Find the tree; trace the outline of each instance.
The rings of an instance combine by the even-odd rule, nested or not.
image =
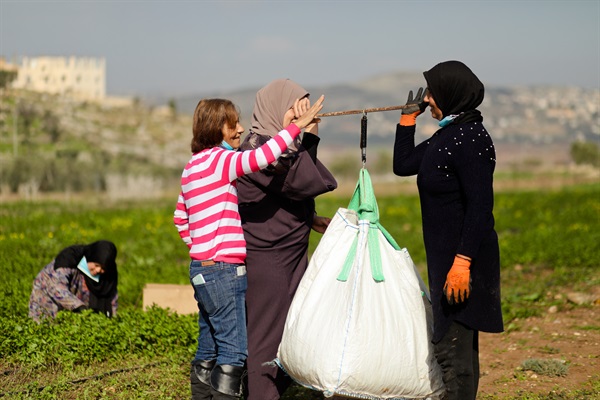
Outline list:
[[[45,110],[45,111],[42,117],[42,130],[48,134],[50,138],[52,143],[57,143],[61,135],[60,122],[58,118],[53,112],[49,110]]]
[[[175,121],[177,118],[177,104],[175,99],[171,98],[168,102],[168,106],[171,114],[172,119]]]
[[[571,157],[576,164],[588,164],[593,166],[600,167],[600,148],[597,143],[593,142],[572,142],[570,151]]]
[[[17,76],[17,71],[5,70],[0,69],[0,88],[2,89],[6,88],[15,80]]]

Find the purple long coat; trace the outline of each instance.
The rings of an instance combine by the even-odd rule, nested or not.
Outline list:
[[[281,159],[276,168],[270,168],[238,179],[239,208],[247,247],[247,267],[248,287],[246,298],[248,318],[248,366],[250,399],[278,398],[290,382],[276,366],[263,364],[274,360],[282,336],[286,317],[295,292],[308,265],[308,251],[309,237],[315,212],[315,197],[335,189],[338,185],[333,176],[316,157],[316,149],[320,138],[311,134],[305,134],[294,159]],[[253,134],[250,134],[242,145],[242,150],[248,147]],[[259,141],[266,141],[269,137],[259,135]]]

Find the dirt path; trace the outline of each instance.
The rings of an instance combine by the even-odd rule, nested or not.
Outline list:
[[[509,397],[527,393],[545,395],[563,390],[574,390],[588,387],[587,382],[600,380],[600,306],[581,307],[572,310],[549,313],[543,317],[529,318],[515,323],[519,328],[502,334],[480,334],[480,359],[482,376],[480,382],[479,397],[484,398],[488,395],[494,395],[500,398]],[[526,359],[551,360],[563,360],[569,368],[566,376],[547,376],[520,369]],[[599,393],[585,399],[600,399]]]

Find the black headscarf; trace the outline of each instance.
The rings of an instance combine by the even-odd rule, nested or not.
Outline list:
[[[476,108],[482,103],[484,96],[484,85],[470,69],[466,65],[459,61],[447,61],[438,64],[429,70],[423,73],[433,98],[445,117],[449,115],[459,115],[452,123],[480,122],[484,119]]]
[[[116,247],[111,241],[102,240],[86,245],[72,245],[62,250],[57,256],[55,260],[55,268],[76,268],[84,255],[88,262],[95,262],[101,265],[105,272],[101,275],[98,283],[84,274],[85,283],[90,291],[90,301],[89,308],[108,316],[112,316],[112,299],[116,293],[118,278],[116,261],[117,251]]]

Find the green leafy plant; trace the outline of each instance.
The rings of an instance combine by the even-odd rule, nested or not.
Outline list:
[[[568,372],[568,365],[565,361],[561,360],[553,359],[546,360],[542,359],[526,359],[521,365],[522,370],[529,370],[534,372],[540,375],[551,376],[566,376]]]
[[[18,371],[0,378],[3,393],[29,391],[9,398],[123,398],[133,390],[140,393],[139,398],[184,398],[189,396],[187,376],[196,345],[197,329],[196,315],[180,315],[155,307],[143,311],[142,293],[145,283],[189,284],[187,248],[180,239],[172,221],[175,193],[171,199],[138,202],[114,202],[91,198],[84,202],[35,202],[3,203],[0,209],[0,272],[3,278],[0,283],[0,364],[3,370]],[[600,283],[597,267],[600,263],[600,233],[598,215],[600,208],[600,184],[554,191],[530,192],[501,192],[496,195],[495,214],[501,249],[502,300],[506,331],[518,330],[520,318],[541,314],[551,305],[561,305],[553,294],[570,287],[582,291]],[[115,318],[109,319],[89,311],[79,314],[63,312],[54,320],[36,324],[27,317],[32,282],[36,275],[63,247],[75,243],[85,243],[102,238],[113,240],[118,246],[119,290],[119,311]],[[416,195],[378,196],[378,202],[382,223],[400,245],[408,249],[422,276],[426,281],[426,260],[422,237],[419,199]],[[165,362],[164,366],[124,372],[125,380],[104,378],[101,383],[91,379],[77,386],[66,383],[87,376],[103,375],[107,371],[152,364],[157,361]],[[332,217],[339,207],[346,207],[350,197],[327,195],[317,199],[318,214]],[[295,386],[284,398],[306,399],[312,392]],[[312,233],[309,252],[314,251],[322,235]],[[117,396],[106,392],[107,385],[115,389]],[[580,393],[592,392],[593,388],[581,388]],[[555,349],[547,348],[547,354],[556,354]],[[598,329],[592,325],[575,329]],[[144,388],[133,388],[134,382]]]

